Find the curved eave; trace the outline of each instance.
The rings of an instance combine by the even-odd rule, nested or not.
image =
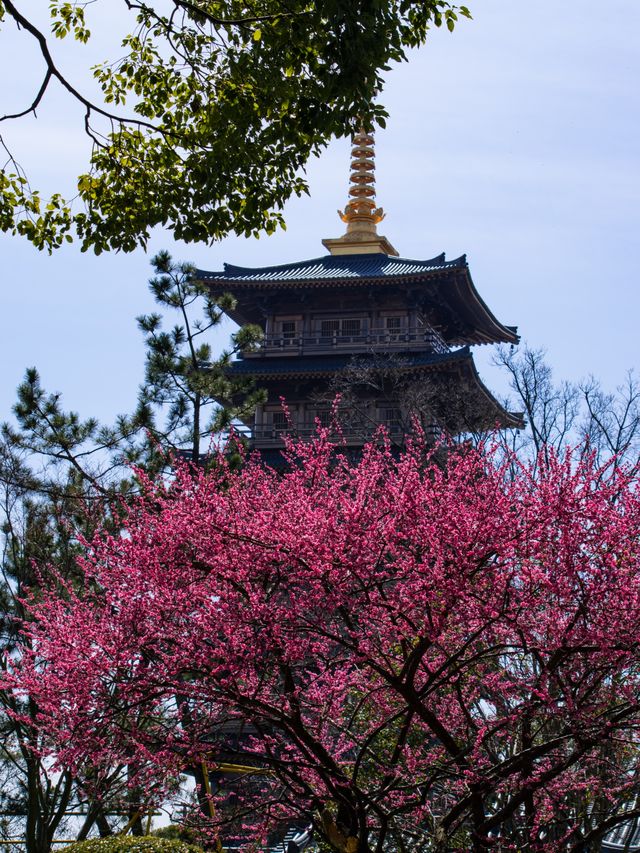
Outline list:
[[[500,403],[486,386],[479,375],[472,357],[471,356],[465,366],[469,373],[474,385],[478,392],[486,402],[487,410],[495,412],[495,418],[486,423],[485,428],[490,429],[496,427],[516,429],[524,429],[524,419],[522,413],[509,411]]]
[[[517,327],[504,325],[493,314],[479,294],[473,282],[468,265],[455,276],[452,289],[455,300],[454,315],[468,318],[468,322],[475,330],[474,340],[467,333],[458,337],[454,334],[448,337],[448,342],[452,344],[477,343],[502,343],[517,344],[520,339],[517,333]]]

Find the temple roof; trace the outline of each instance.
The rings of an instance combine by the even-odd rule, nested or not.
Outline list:
[[[252,358],[234,360],[229,367],[229,373],[235,376],[253,376],[260,381],[279,380],[285,377],[293,377],[331,375],[346,369],[354,364],[379,363],[381,358],[365,354],[360,355],[348,354],[304,357]],[[394,369],[412,369],[422,367],[436,367],[472,358],[468,347],[464,347],[452,352],[438,353],[433,352],[403,353],[393,356]]]
[[[234,284],[244,282],[268,282],[280,284],[289,283],[312,282],[317,283],[345,279],[395,278],[399,276],[418,275],[427,272],[466,267],[466,255],[447,262],[443,253],[429,260],[413,260],[389,256],[381,253],[376,254],[329,255],[294,263],[258,268],[241,267],[225,263],[223,271],[212,271],[196,270],[196,278],[205,283],[217,283]]]

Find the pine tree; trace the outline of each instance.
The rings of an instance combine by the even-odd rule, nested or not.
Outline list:
[[[197,463],[211,437],[228,427],[234,419],[241,419],[249,417],[264,395],[253,387],[251,380],[229,380],[226,369],[235,354],[256,344],[262,333],[258,326],[245,326],[232,335],[230,347],[212,361],[212,347],[206,336],[221,323],[225,312],[232,308],[233,297],[226,295],[216,301],[212,299],[205,286],[195,280],[193,266],[185,263],[174,263],[167,252],[161,252],[151,260],[156,274],[148,283],[158,305],[178,313],[180,321],[169,330],[163,328],[162,314],[154,313],[138,317],[138,324],[145,337],[147,351],[144,382],[140,390],[139,403],[135,418],[136,423],[147,428],[156,446],[182,454]],[[195,306],[199,306],[199,316],[194,316]]]

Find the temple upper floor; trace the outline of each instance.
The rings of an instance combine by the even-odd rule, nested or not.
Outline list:
[[[449,348],[442,336],[419,311],[406,309],[368,310],[329,310],[326,305],[323,310],[309,310],[296,313],[271,314],[265,318],[264,337],[258,348],[244,353],[244,358],[254,358],[269,355],[302,355],[349,352],[355,354],[368,351],[383,352],[401,352],[409,350],[417,350],[441,353],[447,352]]]
[[[255,269],[226,265],[222,271],[196,271],[196,279],[208,287],[214,298],[230,292],[236,303],[227,313],[239,325],[250,323],[259,324],[268,336],[277,332],[266,328],[269,317],[305,314],[315,310],[346,311],[350,314],[359,306],[367,312],[371,305],[378,310],[418,311],[448,346],[489,343],[517,343],[519,339],[515,327],[505,325],[496,318],[481,298],[473,283],[465,256],[447,262],[444,255],[423,261],[392,257],[380,253],[364,255],[330,255],[296,263]],[[307,328],[304,332],[316,332]]]

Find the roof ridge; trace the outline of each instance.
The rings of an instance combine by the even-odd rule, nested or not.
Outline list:
[[[317,264],[333,256],[320,256],[320,257],[308,259],[303,261],[296,261],[283,264],[270,265],[259,267],[251,267],[241,266],[224,262],[224,272],[238,272],[251,274],[263,270],[284,270]]]

